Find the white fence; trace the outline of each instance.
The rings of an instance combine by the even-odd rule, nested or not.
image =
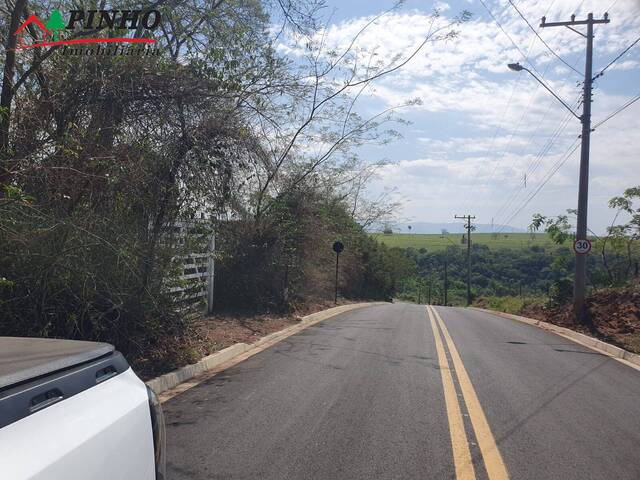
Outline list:
[[[176,301],[183,310],[193,310],[205,304],[207,313],[211,313],[213,309],[214,277],[215,267],[215,237],[212,233],[207,239],[203,234],[200,242],[194,242],[202,246],[197,252],[174,257],[175,261],[179,262],[180,274],[177,279],[179,284],[169,287],[169,292],[175,295]],[[179,238],[180,243],[184,244],[191,232],[197,225],[198,221],[183,221],[175,223],[172,229]]]

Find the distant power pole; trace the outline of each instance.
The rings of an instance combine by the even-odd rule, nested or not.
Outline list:
[[[471,306],[471,241],[471,220],[476,218],[470,215],[463,216],[459,216],[455,215],[454,218],[459,219],[463,219],[467,222],[465,226],[467,230],[467,306]]]
[[[573,14],[570,22],[557,22],[547,23],[546,18],[542,17],[541,27],[566,27],[587,39],[586,49],[585,78],[583,88],[583,113],[580,119],[582,124],[581,147],[577,221],[576,241],[587,240],[587,216],[588,194],[589,162],[591,123],[592,84],[594,80],[592,70],[593,44],[593,30],[594,24],[603,24],[611,22],[606,12],[603,19],[597,20],[593,18],[593,14],[589,12],[587,20],[576,20]],[[586,274],[586,254],[576,253],[574,291],[574,311],[579,321],[584,322],[585,318]],[[574,28],[580,25],[586,25],[587,29],[586,35]]]

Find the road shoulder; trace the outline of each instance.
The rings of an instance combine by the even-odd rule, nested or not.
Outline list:
[[[343,305],[318,312],[303,317],[299,323],[268,335],[251,344],[238,343],[203,358],[194,364],[188,365],[150,380],[145,383],[158,394],[162,403],[210,378],[214,375],[268,348],[286,338],[322,321],[343,313],[366,307],[387,304],[386,302],[368,302],[353,304]]]
[[[512,314],[497,311],[474,307],[469,307],[469,309],[491,314],[500,317],[528,324],[570,340],[578,344],[610,357],[630,367],[640,371],[640,355],[638,355],[590,336],[575,331],[570,329],[539,320]]]

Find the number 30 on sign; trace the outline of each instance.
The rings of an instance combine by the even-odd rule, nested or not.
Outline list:
[[[591,251],[592,245],[590,240],[586,239],[581,239],[583,240],[576,240],[574,243],[574,251],[578,254],[587,254]]]

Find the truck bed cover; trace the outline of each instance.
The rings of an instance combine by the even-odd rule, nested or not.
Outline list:
[[[0,337],[0,389],[75,366],[112,353],[115,349],[112,345],[103,343],[68,340],[18,337]]]

